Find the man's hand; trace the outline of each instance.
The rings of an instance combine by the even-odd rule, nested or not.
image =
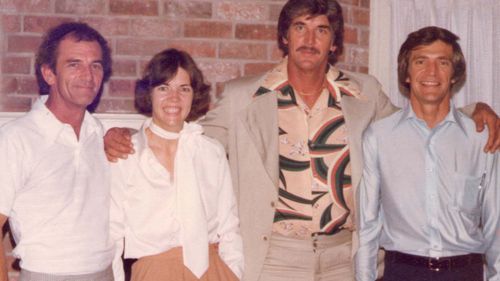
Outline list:
[[[491,107],[484,103],[478,102],[472,115],[472,118],[476,124],[476,130],[481,133],[485,127],[485,123],[488,128],[489,134],[487,143],[484,148],[484,151],[487,152],[493,153],[498,150],[500,150],[500,120],[498,116]]]
[[[8,281],[8,276],[7,263],[3,245],[3,226],[7,220],[7,217],[1,214],[0,215],[0,265],[0,281]]]
[[[107,131],[104,137],[104,148],[108,161],[113,162],[117,162],[118,158],[125,159],[127,158],[129,154],[133,154],[134,152],[133,145],[131,141],[131,134],[129,129],[125,128],[118,128],[114,127]]]

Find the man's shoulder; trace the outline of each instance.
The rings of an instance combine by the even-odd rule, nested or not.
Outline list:
[[[340,70],[346,77],[353,81],[357,83],[362,87],[367,86],[371,86],[375,85],[379,86],[380,84],[378,80],[373,76],[369,74],[344,70]]]
[[[401,109],[385,117],[380,119],[374,122],[369,126],[372,131],[376,134],[380,134],[384,135],[385,134],[390,130],[392,130],[401,119],[402,113],[403,115],[403,110]]]
[[[260,85],[266,74],[267,73],[260,73],[260,74],[244,76],[230,80],[224,83],[224,91],[233,91],[244,92],[249,93],[253,95]]]
[[[0,126],[0,134],[3,137],[13,136],[18,134],[27,133],[33,133],[37,131],[37,127],[35,121],[31,112],[27,112],[26,114],[15,119],[11,120]]]

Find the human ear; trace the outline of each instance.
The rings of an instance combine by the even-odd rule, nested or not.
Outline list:
[[[56,75],[49,65],[45,64],[41,66],[41,73],[46,83],[51,86],[55,84],[56,80]]]

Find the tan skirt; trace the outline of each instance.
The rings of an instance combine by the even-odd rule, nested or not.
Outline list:
[[[169,250],[163,253],[155,255],[143,257],[137,260],[132,266],[131,281],[211,281],[236,281],[240,280],[236,276],[224,262],[220,257],[218,253],[218,244],[209,244],[209,268],[199,280],[183,263],[182,247],[177,247]]]

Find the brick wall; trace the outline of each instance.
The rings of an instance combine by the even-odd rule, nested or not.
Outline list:
[[[113,75],[106,87],[96,112],[115,112],[126,113],[135,112],[133,105],[133,82],[139,77],[146,62],[157,52],[168,47],[181,48],[191,53],[203,71],[208,81],[212,83],[214,94],[221,91],[223,81],[245,75],[261,72],[268,69],[282,57],[275,43],[276,22],[281,8],[285,1],[279,0],[236,1],[232,0],[0,0],[0,111],[25,111],[29,109],[33,99],[38,96],[34,72],[34,52],[41,40],[42,34],[50,27],[62,21],[72,20],[85,21],[100,31],[108,40],[113,51]],[[346,25],[345,50],[339,66],[345,69],[364,72],[368,72],[369,0],[339,0],[344,9]],[[5,246],[9,244],[6,237]]]

